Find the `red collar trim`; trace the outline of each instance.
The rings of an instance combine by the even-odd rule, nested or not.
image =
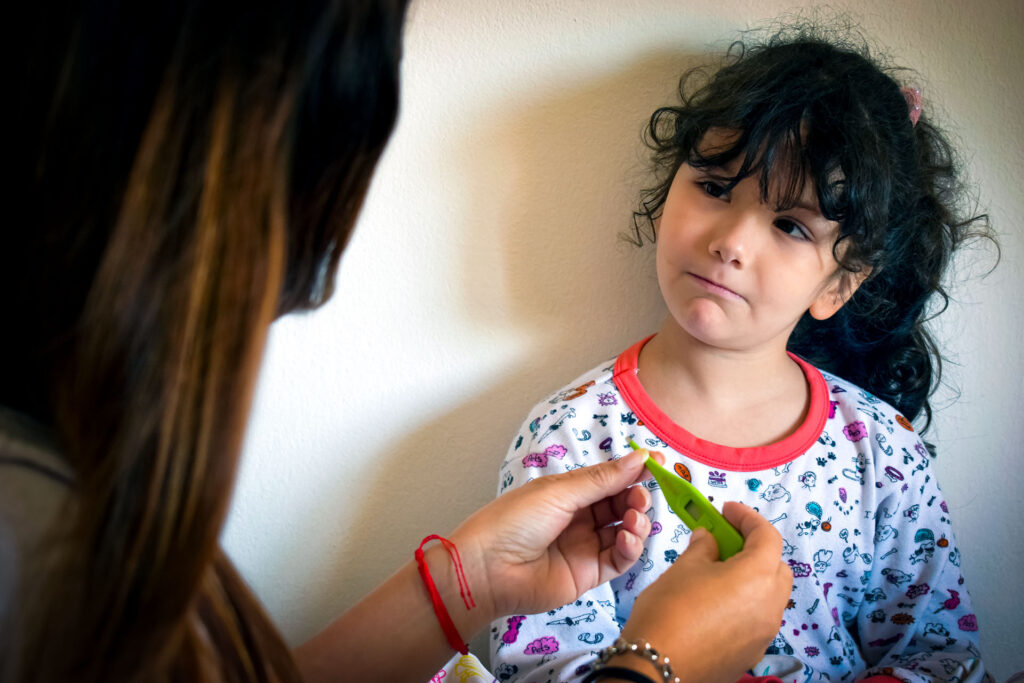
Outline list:
[[[618,357],[615,364],[613,378],[626,403],[649,430],[675,450],[708,466],[736,471],[756,471],[783,465],[808,451],[821,435],[828,416],[829,402],[827,384],[819,370],[794,354],[788,354],[803,370],[810,389],[810,404],[807,416],[794,433],[775,443],[759,447],[732,448],[701,439],[675,423],[658,408],[643,388],[637,376],[637,365],[640,351],[653,335],[628,348]]]

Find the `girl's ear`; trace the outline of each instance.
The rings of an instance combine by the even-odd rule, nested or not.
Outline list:
[[[866,278],[870,275],[872,269],[868,266],[862,266],[860,271],[854,273],[842,270],[833,277],[829,283],[811,304],[808,311],[811,316],[818,320],[824,320],[829,318],[837,312],[853,295]]]

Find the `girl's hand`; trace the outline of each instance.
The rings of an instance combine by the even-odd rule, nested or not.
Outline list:
[[[636,451],[618,460],[536,479],[496,499],[473,515],[454,532],[451,537],[462,554],[473,593],[494,619],[503,615],[540,613],[573,601],[584,592],[621,574],[638,560],[652,525],[645,512],[651,505],[650,495],[643,486],[630,487],[644,477],[647,451]]]
[[[629,640],[646,640],[663,655],[669,657],[676,674],[683,680],[732,683],[761,659],[768,644],[778,632],[792,588],[792,571],[781,561],[782,537],[768,521],[752,509],[740,503],[726,502],[722,514],[745,536],[744,550],[724,562],[718,561],[718,549],[714,538],[702,529],[693,533],[688,548],[664,574],[638,596],[621,636]],[[635,655],[616,658],[615,664],[638,669],[644,665]]]

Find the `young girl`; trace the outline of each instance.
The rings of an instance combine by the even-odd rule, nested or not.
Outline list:
[[[911,423],[930,420],[929,396],[937,380],[940,359],[923,323],[946,296],[939,283],[955,249],[970,237],[987,234],[983,218],[966,217],[951,146],[930,122],[920,94],[869,57],[866,49],[801,35],[780,34],[754,47],[735,43],[717,73],[692,72],[682,80],[680,106],[657,109],[648,126],[661,184],[644,194],[636,233],[649,224],[656,239],[658,283],[669,313],[659,331],[585,374],[532,410],[500,471],[501,493],[540,476],[616,458],[628,451],[627,438],[666,455],[667,466],[695,484],[716,506],[733,499],[755,507],[779,529],[785,541],[783,558],[793,570],[793,592],[778,635],[753,673],[797,680],[979,681],[985,678],[978,650],[978,624],[970,604],[946,503],[930,466],[931,454]],[[496,621],[492,630],[492,664],[502,680],[576,680],[591,669],[596,655],[615,641],[638,596],[688,546],[688,533],[653,483],[652,531],[640,560],[629,572],[557,610]]]

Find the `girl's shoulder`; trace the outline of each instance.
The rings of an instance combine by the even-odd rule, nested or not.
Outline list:
[[[612,380],[615,362],[615,357],[583,373],[538,403],[536,407],[542,409],[569,404],[582,404],[594,400],[601,401],[599,394],[615,390]]]
[[[597,456],[604,460],[614,441],[609,435],[615,407],[621,405],[621,398],[612,380],[615,360],[611,359],[584,373],[533,406],[512,443],[501,467],[499,494],[534,477],[561,472],[590,464]]]
[[[900,440],[919,441],[916,432],[910,420],[891,404],[853,383],[826,371],[819,369],[827,387],[827,398],[829,402],[829,422],[837,421],[846,439],[857,441],[868,436],[875,440],[879,440],[874,434],[887,435]]]

